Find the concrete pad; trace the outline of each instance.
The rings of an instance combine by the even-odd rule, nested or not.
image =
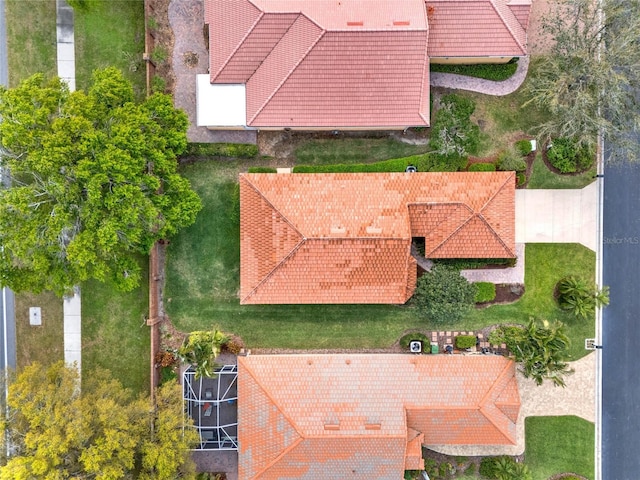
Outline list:
[[[459,273],[470,282],[489,282],[497,284],[524,284],[525,268],[525,244],[521,243],[517,243],[515,247],[517,259],[515,267],[495,269],[477,269],[463,270]]]
[[[594,183],[582,189],[558,190],[545,189],[535,190],[516,190],[516,243],[579,243],[595,251],[597,243],[596,217],[597,213],[597,187]]]
[[[79,288],[77,288],[73,296],[65,297],[63,301],[63,310],[64,326],[63,330],[64,348],[64,359],[67,364],[76,364],[79,372],[81,372],[81,359],[82,355],[81,332],[81,298]]]
[[[57,58],[58,62],[75,62],[75,50],[74,43],[65,43],[57,42]],[[59,71],[61,69],[58,67]]]
[[[292,169],[290,168],[285,167],[281,167],[276,169],[277,173],[292,173]]]

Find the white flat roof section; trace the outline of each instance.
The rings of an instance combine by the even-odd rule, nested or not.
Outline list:
[[[246,89],[244,84],[210,84],[210,74],[201,74],[197,76],[196,98],[197,108],[197,126],[212,127],[242,127],[246,126]]]

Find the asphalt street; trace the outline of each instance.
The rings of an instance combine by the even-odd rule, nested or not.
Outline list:
[[[640,164],[605,165],[603,236],[603,284],[610,286],[610,305],[603,310],[602,341],[602,480],[638,480],[640,473],[640,370],[639,366],[640,337]]]

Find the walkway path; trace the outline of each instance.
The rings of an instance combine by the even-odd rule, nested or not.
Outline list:
[[[555,387],[550,381],[538,387],[533,380],[527,379],[518,373],[517,378],[521,402],[521,407],[517,425],[517,444],[513,446],[426,446],[431,449],[448,455],[461,456],[502,455],[519,455],[523,453],[525,448],[525,430],[524,419],[529,416],[547,416],[574,415],[591,422],[595,422],[595,363],[596,353],[592,352],[581,359],[570,364],[574,370],[573,374],[566,377],[566,388]]]
[[[75,76],[75,50],[74,27],[74,12],[65,0],[56,0],[57,64],[57,71],[60,78],[67,82],[70,90],[74,91],[76,87]],[[65,297],[63,303],[64,331],[64,359],[67,364],[75,364],[81,373],[81,304],[80,289],[76,286],[73,297]]]
[[[518,65],[515,74],[508,79],[503,81],[491,81],[463,75],[435,72],[430,73],[430,83],[431,87],[440,87],[465,90],[492,95],[501,96],[509,94],[514,92],[521,86],[525,79],[528,71],[529,61],[529,56],[519,58]]]

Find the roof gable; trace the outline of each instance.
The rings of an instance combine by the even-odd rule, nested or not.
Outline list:
[[[295,478],[313,478],[317,468],[324,468],[324,478],[337,478],[349,468],[359,475],[364,473],[365,466],[362,462],[371,462],[370,478],[393,478],[392,473],[419,462],[416,443],[435,444],[511,444],[515,442],[515,422],[519,408],[517,389],[514,363],[507,358],[495,356],[431,356],[339,354],[335,355],[299,355],[253,356],[239,358],[239,398],[244,399],[243,393],[259,386],[267,405],[253,406],[254,395],[238,404],[240,456],[240,473],[242,478],[283,478],[276,475],[296,471]],[[300,440],[286,445],[278,441],[277,446],[282,449],[273,463],[268,461],[273,455],[257,458],[254,453],[247,457],[244,452],[253,452],[260,443],[263,428],[269,433],[276,430],[280,417],[271,414],[258,416],[258,409],[279,413],[300,436]],[[513,418],[500,410],[495,403],[507,388]],[[378,451],[380,441],[389,442]]]
[[[240,178],[241,202],[241,303],[404,303],[413,294],[416,272],[410,249],[412,237],[425,237],[427,258],[508,258],[515,255],[515,181],[513,172],[452,173],[270,174],[243,174]]]

